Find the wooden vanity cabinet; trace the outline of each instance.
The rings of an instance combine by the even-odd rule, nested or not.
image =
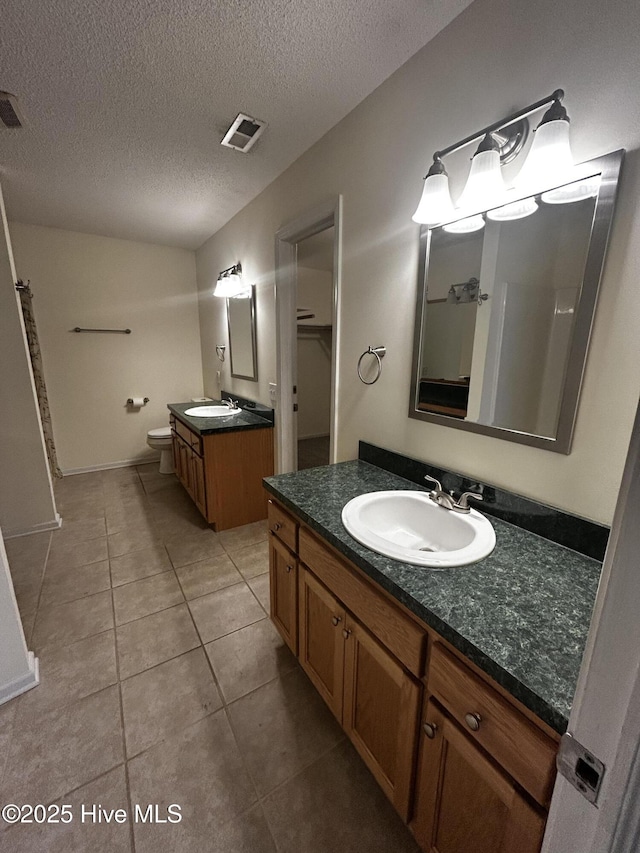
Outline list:
[[[512,779],[448,717],[432,699],[426,703],[422,730],[416,788],[415,815],[411,828],[422,849],[431,853],[538,853],[541,846],[545,823],[544,815],[529,802]]]
[[[296,635],[298,660],[371,771],[426,853],[539,853],[555,774],[556,737],[529,713],[521,709],[496,685],[490,683],[447,645],[433,630],[412,617],[271,498],[269,507],[272,620],[287,643]],[[295,618],[291,601],[292,577],[297,572],[298,606]],[[295,568],[283,574],[282,565],[286,557]],[[425,662],[428,637],[430,653],[428,667]],[[297,630],[290,625],[297,618]]]
[[[271,427],[209,434],[200,436],[172,414],[170,418],[174,468],[177,477],[209,524],[215,525],[216,530],[223,530],[261,520],[267,516],[266,498],[262,486],[262,478],[273,474],[274,461],[273,448],[273,431]]]
[[[270,610],[271,618],[286,643],[294,654],[298,655],[298,564],[297,557],[286,548],[271,531],[269,539],[270,602]]]

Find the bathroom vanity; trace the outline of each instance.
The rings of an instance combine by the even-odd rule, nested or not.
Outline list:
[[[492,555],[475,564],[441,571],[400,563],[366,549],[347,534],[340,520],[343,505],[358,494],[387,489],[422,488],[418,485],[362,460],[269,478],[264,482],[269,495],[271,619],[402,818],[406,821],[424,851],[491,853],[536,853],[540,848],[555,775],[555,760],[559,739],[566,727],[600,570],[600,561],[490,515],[498,540]],[[572,518],[550,509],[559,538],[575,535]],[[590,530],[585,537],[594,553],[602,549],[606,528]]]
[[[186,415],[185,411],[194,407],[193,403],[169,404],[174,468],[177,477],[205,519],[219,531],[267,518],[267,507],[261,479],[274,473],[273,437],[273,410],[256,404],[250,411],[245,408],[247,401],[241,401],[242,409],[240,413],[223,417],[200,418]]]

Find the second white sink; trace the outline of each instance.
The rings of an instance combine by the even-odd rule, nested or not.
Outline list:
[[[210,406],[199,406],[188,409],[183,413],[186,415],[192,417],[204,417],[208,418],[213,417],[221,417],[238,414],[242,411],[240,408],[229,408],[228,406],[220,405],[214,405]]]
[[[473,508],[469,513],[457,513],[437,505],[426,492],[408,491],[381,491],[362,495],[348,502],[342,510],[342,523],[353,538],[373,551],[402,562],[436,568],[466,565],[486,557],[495,548],[495,532],[489,521]]]

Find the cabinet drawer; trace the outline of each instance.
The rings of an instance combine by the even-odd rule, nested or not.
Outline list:
[[[271,532],[273,533],[294,552],[297,552],[298,529],[298,525],[294,518],[287,513],[277,504],[269,498],[268,503],[268,525]]]
[[[307,531],[303,528],[300,532],[299,557],[313,572],[342,602],[382,643],[408,670],[418,677],[422,675],[423,657],[426,640],[426,633],[382,594],[378,592]]]
[[[173,425],[176,432],[186,443],[200,455],[202,455],[201,439],[200,436],[193,432],[179,420],[175,419],[174,425]]]
[[[479,678],[437,642],[433,647],[429,666],[428,683],[429,690],[460,724],[467,734],[474,738],[510,775],[542,805],[548,804],[555,776],[555,760],[557,745],[497,692]]]

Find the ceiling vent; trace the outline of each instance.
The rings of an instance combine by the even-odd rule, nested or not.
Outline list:
[[[0,119],[1,125],[8,129],[18,129],[22,128],[24,122],[18,106],[17,100],[15,96],[7,92],[0,91]]]
[[[267,123],[253,118],[240,112],[225,134],[221,142],[221,145],[232,148],[243,153],[247,153],[257,140],[261,134]]]

